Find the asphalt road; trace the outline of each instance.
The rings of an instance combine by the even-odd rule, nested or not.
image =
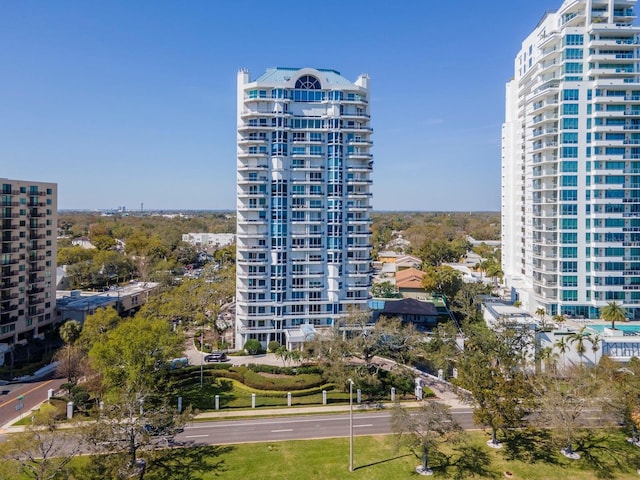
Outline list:
[[[349,414],[345,413],[335,414],[277,417],[193,423],[185,427],[184,431],[175,437],[175,442],[185,444],[214,445],[241,443],[348,437],[350,433],[349,428]],[[385,434],[393,433],[391,426],[391,412],[369,412],[365,413],[354,413],[353,422],[354,436]],[[464,429],[475,428],[472,418],[471,408],[458,411],[451,411],[455,419]]]
[[[26,383],[4,385],[0,386],[0,420],[0,426],[5,425],[9,422],[21,416],[29,414],[31,410],[47,399],[47,393],[49,389],[54,389],[56,392],[62,384],[66,382],[66,379],[50,379],[41,381]]]

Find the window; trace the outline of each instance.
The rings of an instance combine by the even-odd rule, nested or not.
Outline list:
[[[570,46],[579,45],[583,45],[584,40],[584,36],[580,34],[567,34],[565,38],[565,45],[572,45]]]
[[[562,121],[562,129],[578,129],[578,118],[563,118]]]
[[[565,50],[565,58],[568,59],[582,59],[583,57],[583,51],[582,49],[572,48],[568,48],[566,49]]]
[[[568,101],[575,101],[579,100],[579,90],[575,89],[564,89],[563,92],[563,100]]]
[[[567,62],[565,65],[565,73],[575,74],[576,73],[582,73],[583,69],[583,67],[581,63],[571,62]]]
[[[578,115],[579,111],[579,106],[578,104],[566,103],[567,104],[563,104],[562,114],[566,115]]]
[[[295,86],[296,89],[315,90],[321,89],[321,86],[319,80],[313,76],[309,75],[304,75],[297,80]]]

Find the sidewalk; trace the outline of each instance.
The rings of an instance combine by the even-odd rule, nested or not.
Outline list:
[[[213,420],[221,420],[248,417],[265,417],[303,415],[316,414],[347,413],[351,410],[349,404],[341,404],[339,405],[318,405],[265,408],[224,409],[216,411],[207,411],[194,416],[194,421]],[[353,412],[357,414],[368,412],[390,411],[396,404],[391,402],[371,403],[353,404]],[[473,407],[464,403],[451,394],[453,398],[430,398],[425,401],[438,401],[450,406],[452,410],[468,410]],[[25,426],[14,426],[17,421],[30,415],[30,412],[8,422],[0,428],[0,434],[18,433],[24,431]],[[400,402],[404,408],[419,408],[422,402],[416,400]],[[62,423],[60,428],[72,428],[76,423]]]
[[[351,410],[349,404],[341,404],[339,405],[327,405],[269,408],[242,409],[234,410],[229,409],[203,412],[194,416],[194,420],[225,419],[244,417],[273,416],[281,416],[307,414],[338,413],[347,413]],[[385,410],[390,410],[396,405],[391,402],[386,402],[382,403],[371,403],[353,404],[353,409],[354,413],[374,412]],[[445,399],[435,397],[426,401],[438,401],[450,406],[452,410],[470,410],[472,407],[456,398]],[[404,408],[417,408],[421,405],[421,401],[405,401],[401,403]]]

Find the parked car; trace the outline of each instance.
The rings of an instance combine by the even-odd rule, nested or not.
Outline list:
[[[227,355],[223,352],[214,352],[216,353],[209,354],[204,357],[205,362],[223,362],[227,360]]]

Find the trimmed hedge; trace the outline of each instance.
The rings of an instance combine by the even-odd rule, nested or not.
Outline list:
[[[282,367],[270,365],[256,364],[248,364],[248,368],[255,372],[257,372],[286,375],[313,374],[320,375],[324,374],[322,368],[315,366],[286,367]]]
[[[289,391],[271,390],[262,390],[256,391],[256,389],[251,388],[244,384],[235,380],[231,380],[234,386],[234,390],[245,393],[245,394],[249,395],[253,393],[262,397],[281,398]],[[335,390],[335,385],[330,383],[320,386],[292,391],[291,390],[292,397],[301,397],[311,395],[320,394],[323,390],[330,391]]]

